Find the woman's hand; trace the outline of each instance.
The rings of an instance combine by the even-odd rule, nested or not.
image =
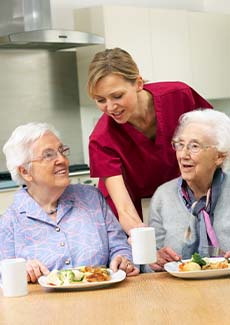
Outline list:
[[[128,238],[128,242],[131,246],[132,243],[131,234],[131,228],[127,233],[129,237]],[[142,222],[135,227],[135,228],[146,227],[148,227],[148,225],[147,225]],[[132,229],[134,229],[133,227]]]
[[[224,258],[228,259],[229,257],[230,259],[230,251],[226,251],[224,255]]]
[[[37,282],[38,278],[43,275],[47,275],[49,272],[49,271],[46,266],[41,263],[40,261],[36,260],[28,260],[26,264],[27,278],[27,282],[31,282],[33,283]]]
[[[113,272],[115,272],[119,269],[125,271],[127,276],[133,276],[139,274],[139,269],[130,261],[127,258],[120,255],[118,255],[111,261],[110,265],[110,269],[111,268]]]
[[[177,255],[178,254],[169,247],[165,247],[160,249],[157,252],[157,260],[155,263],[149,264],[152,270],[157,271],[163,271],[164,269],[164,264],[173,261],[179,261],[181,258],[181,256]]]

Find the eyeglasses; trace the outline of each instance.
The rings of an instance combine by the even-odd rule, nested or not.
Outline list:
[[[28,163],[31,162],[39,161],[43,160],[50,161],[57,159],[58,155],[59,154],[60,154],[65,157],[67,157],[70,153],[70,149],[67,145],[63,145],[56,150],[52,149],[47,149],[42,153],[41,157],[39,157],[28,162]]]
[[[204,150],[210,147],[217,147],[213,145],[209,145],[201,144],[197,142],[189,142],[186,146],[183,142],[179,141],[177,141],[173,140],[171,144],[172,144],[172,148],[176,151],[181,151],[185,148],[190,152],[188,153],[196,154],[200,152],[202,150]]]

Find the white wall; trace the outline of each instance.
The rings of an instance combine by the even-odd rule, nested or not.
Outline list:
[[[227,98],[223,99],[219,99],[213,100],[215,99],[209,100],[213,106],[216,110],[219,110],[226,113],[229,117],[230,115],[230,98]]]
[[[104,4],[104,5],[108,4],[115,5],[125,5],[140,6],[147,7],[147,6],[151,7],[168,8],[178,9],[199,10],[203,10],[203,0],[100,0],[102,1],[94,0],[65,0],[65,4],[70,3],[74,6],[79,7],[98,6]],[[64,1],[62,0],[55,0],[56,3],[60,3]]]
[[[230,0],[99,0],[83,0],[50,0],[51,7],[52,21],[53,28],[62,29],[68,29],[70,30],[75,28],[73,9],[88,7],[92,6],[109,5],[121,5],[128,6],[126,5],[134,6],[159,8],[176,9],[183,9],[193,11],[201,11],[223,13],[227,14],[230,13]]]
[[[184,9],[196,11],[204,11],[204,6],[203,2],[206,0],[100,0],[102,1],[94,0],[50,0],[51,7],[52,23],[53,28],[60,29],[67,29],[71,30],[74,29],[74,20],[73,9],[88,7],[92,6],[109,5],[124,5],[150,7],[162,8],[175,9]]]
[[[84,163],[82,140],[82,127],[80,119],[80,111],[76,65],[76,56],[75,52],[51,52],[41,49],[39,50],[4,50],[0,51],[0,119],[1,123],[0,136],[0,149],[7,140],[14,129],[19,125],[31,122],[47,122],[53,124],[60,133],[63,142],[71,147],[70,164]],[[0,151],[0,171],[6,171],[5,158],[1,149]]]
[[[228,0],[203,0],[204,6],[204,11],[215,12],[223,13],[228,14],[230,13],[230,1]]]
[[[70,13],[71,9],[78,8],[93,6],[99,6],[103,4],[119,5],[145,6],[153,7],[157,8],[180,9],[185,9],[195,11],[208,11],[215,12],[230,13],[230,0],[83,0],[50,0],[51,4],[55,6],[55,11],[59,12],[58,17],[62,15],[62,21],[65,20],[65,23],[69,24],[69,25],[73,23]],[[68,17],[68,21],[63,18]]]

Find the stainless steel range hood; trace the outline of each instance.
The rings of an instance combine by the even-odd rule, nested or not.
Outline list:
[[[54,19],[55,11],[53,7],[54,0],[0,0],[0,49],[39,49],[60,50],[104,43],[103,37],[93,34],[72,30],[69,30],[61,28],[55,28],[53,23]],[[62,2],[68,4],[68,1],[66,0]],[[62,20],[66,19],[64,16]]]
[[[104,43],[103,38],[93,34],[85,33],[76,31],[56,30],[37,30],[35,31],[30,31],[18,33],[13,33],[6,36],[0,37],[0,50],[3,49],[42,49],[57,50],[73,48]]]

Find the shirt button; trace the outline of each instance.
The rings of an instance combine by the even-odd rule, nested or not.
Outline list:
[[[57,226],[55,230],[58,232],[60,232],[60,228],[58,227]]]
[[[66,265],[69,265],[70,264],[70,260],[68,258],[65,262]]]
[[[63,246],[61,247],[65,246],[65,242],[60,242],[60,246]]]

